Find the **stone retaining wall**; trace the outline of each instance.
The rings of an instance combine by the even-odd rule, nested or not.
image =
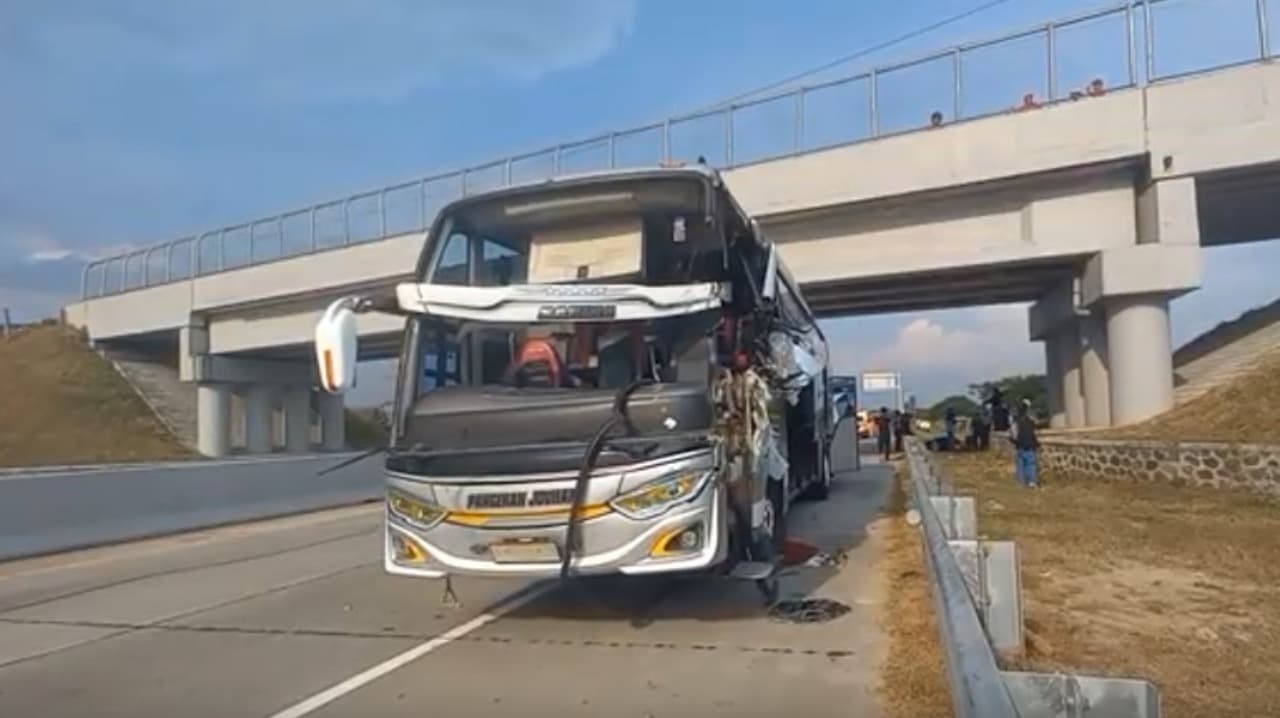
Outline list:
[[[1174,484],[1239,489],[1280,497],[1280,444],[1272,445],[1194,442],[1130,441],[1046,437],[1042,439],[1041,462],[1047,472],[1067,472],[1080,477],[1114,480],[1160,481]]]

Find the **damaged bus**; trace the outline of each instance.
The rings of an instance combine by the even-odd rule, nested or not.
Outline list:
[[[798,497],[826,498],[832,479],[831,450],[836,416],[830,399],[825,337],[775,247],[734,200],[716,171],[700,166],[612,172],[561,179],[466,197],[442,209],[429,231],[413,278],[386,295],[343,298],[330,304],[317,325],[315,347],[323,389],[337,394],[354,385],[358,313],[381,312],[405,316],[390,443],[385,452],[385,569],[394,574],[441,578],[452,574],[554,576],[701,571],[768,582],[776,569],[789,504]]]

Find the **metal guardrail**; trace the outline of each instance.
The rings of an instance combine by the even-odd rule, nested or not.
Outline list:
[[[382,495],[381,471],[375,462],[362,462],[323,474],[318,474],[355,454],[337,453],[205,461],[200,460],[136,465],[105,465],[0,471],[0,561],[11,559],[354,504],[376,499]]]
[[[1160,691],[1147,680],[1000,670],[993,644],[1005,651],[1021,652],[1023,640],[1021,598],[1017,553],[1011,542],[978,541],[975,501],[957,496],[923,445],[913,437],[906,438],[906,451],[911,477],[912,505],[919,513],[928,578],[936,612],[954,712],[958,718],[1160,718]],[[947,520],[940,514],[937,505],[949,506]]]
[[[906,445],[911,477],[913,504],[920,513],[925,556],[946,664],[955,714],[959,718],[1018,718],[1019,714],[1007,690],[957,561],[949,549],[947,532],[930,499],[931,494],[940,492],[941,483],[919,442],[908,436]],[[926,480],[935,483],[932,490],[926,486]]]
[[[728,168],[924,128],[930,122],[922,116],[904,127],[890,127],[884,94],[901,75],[923,67],[947,76],[950,98],[941,97],[935,110],[950,121],[973,119],[1006,111],[1008,107],[974,107],[971,79],[966,61],[989,49],[1029,42],[1038,44],[1045,76],[1036,81],[1050,104],[1068,98],[1062,87],[1062,47],[1070,31],[1093,24],[1114,22],[1123,37],[1124,82],[1107,89],[1121,89],[1274,57],[1269,40],[1268,0],[1210,0],[1214,8],[1251,6],[1258,50],[1232,59],[1161,73],[1157,61],[1160,9],[1206,0],[1134,0],[1063,18],[986,40],[961,45],[812,85],[503,158],[483,164],[420,178],[244,223],[224,227],[89,262],[82,271],[81,298],[108,295],[425,229],[441,206],[458,197],[495,188],[584,171],[655,165],[676,156],[704,156],[712,165]],[[862,112],[840,97],[840,127],[853,133],[821,138],[810,131],[815,107],[844,90],[861,94]],[[751,126],[766,126],[761,135],[751,135]],[[772,127],[790,123],[790,131],[775,132]],[[1105,49],[1090,45],[1086,50],[1095,56]],[[710,143],[698,144],[699,135],[713,138]],[[751,149],[764,136],[766,147]]]

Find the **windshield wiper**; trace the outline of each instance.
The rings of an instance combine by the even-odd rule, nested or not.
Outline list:
[[[328,474],[364,460],[373,456],[384,453],[390,455],[410,454],[420,452],[422,448],[422,443],[417,443],[405,450],[398,449],[390,446],[378,447],[364,451],[357,455],[334,465],[328,467],[317,472],[317,476]]]

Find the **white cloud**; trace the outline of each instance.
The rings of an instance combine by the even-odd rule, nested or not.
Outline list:
[[[29,260],[37,262],[56,261],[68,258],[74,256],[72,251],[65,249],[52,249],[48,250],[39,250],[28,255]]]
[[[36,259],[60,252],[66,251],[52,233],[44,228],[28,224],[0,219],[0,258]]]
[[[1026,305],[1004,305],[980,308],[943,310],[856,320],[829,333],[832,345],[832,364],[840,372],[896,371],[902,374],[906,390],[927,405],[949,394],[964,393],[970,383],[1018,373],[1038,373],[1043,371],[1043,347],[1027,338]],[[867,397],[873,403],[881,399]]]
[[[1035,369],[1043,357],[1039,345],[1031,343],[1027,338],[1026,307],[1022,305],[1003,305],[970,310],[972,319],[971,326],[956,326],[934,313],[913,318],[899,329],[891,344],[871,353],[866,364],[870,368],[895,369],[901,371],[925,371],[961,365],[989,372],[1002,373]]]
[[[609,52],[633,28],[637,0],[539,0],[535,2],[501,2],[497,0],[446,0],[367,3],[359,0],[254,2],[249,0],[205,4],[132,1],[83,5],[73,13],[50,10],[29,30],[29,44],[47,62],[80,64],[79,71],[94,72],[100,63],[176,71],[196,82],[232,82],[270,100],[306,102],[351,101],[395,101],[442,80],[464,78],[483,81],[492,75],[527,80],[591,61]]]

